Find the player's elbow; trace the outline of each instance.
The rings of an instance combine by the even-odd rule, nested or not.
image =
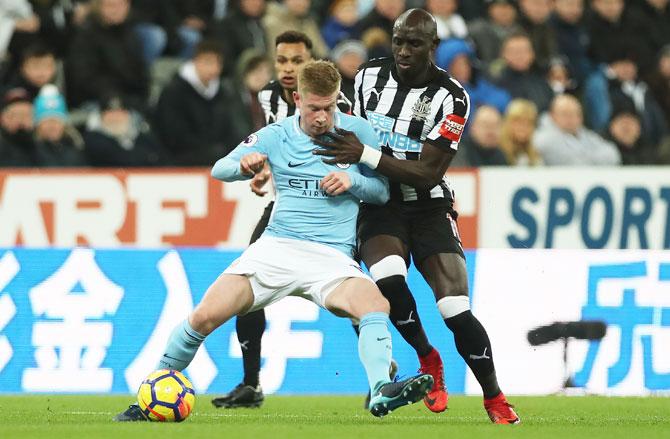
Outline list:
[[[437,172],[433,170],[429,170],[421,174],[419,182],[415,187],[420,190],[429,190],[438,185],[439,185],[442,180],[443,176],[439,171]]]

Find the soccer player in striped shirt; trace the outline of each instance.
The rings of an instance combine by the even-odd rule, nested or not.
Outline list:
[[[484,328],[470,310],[466,264],[458,232],[452,194],[444,175],[457,149],[469,112],[469,97],[461,85],[433,63],[432,59],[438,42],[435,19],[424,9],[410,9],[401,15],[394,24],[392,43],[393,58],[373,60],[363,65],[356,77],[354,113],[369,120],[375,129],[382,145],[381,151],[365,145],[354,134],[344,130],[336,130],[329,140],[315,139],[323,148],[314,152],[325,157],[325,163],[364,163],[389,178],[391,185],[391,200],[384,206],[363,205],[359,217],[358,232],[361,256],[384,295],[391,303],[391,320],[420,356],[421,371],[436,377],[434,387],[423,400],[431,410],[438,412],[447,407],[447,393],[444,385],[442,362],[423,332],[412,326],[419,323],[414,300],[405,280],[411,255],[418,269],[433,291],[438,308],[447,326],[453,333],[456,347],[483,389],[485,409],[493,423],[518,424],[519,418],[499,388],[492,356],[491,344]]]

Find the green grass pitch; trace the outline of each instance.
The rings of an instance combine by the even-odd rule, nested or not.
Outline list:
[[[480,397],[451,396],[447,413],[432,414],[421,403],[402,408],[382,419],[377,419],[362,409],[362,396],[269,396],[262,408],[227,410],[213,408],[209,395],[197,395],[195,412],[182,424],[138,423],[119,424],[111,421],[112,416],[126,407],[131,400],[128,396],[20,395],[0,397],[0,437],[7,438],[142,438],[146,437],[167,438],[308,438],[313,439],[336,438],[401,438],[405,439],[504,438],[625,438],[629,439],[670,438],[670,398],[657,397],[643,398],[569,397],[554,396],[542,397],[511,397],[523,421],[518,426],[492,426],[483,410]]]

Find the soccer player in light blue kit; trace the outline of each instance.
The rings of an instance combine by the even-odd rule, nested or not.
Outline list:
[[[227,182],[248,179],[262,170],[266,162],[270,163],[276,190],[276,201],[270,222],[260,239],[253,244],[217,278],[188,318],[173,330],[158,368],[182,370],[189,365],[206,336],[234,316],[261,309],[289,295],[303,297],[337,315],[360,320],[359,356],[367,374],[372,396],[369,409],[374,416],[383,416],[397,408],[421,400],[433,384],[432,375],[422,374],[399,382],[390,382],[388,372],[391,359],[391,335],[389,331],[389,304],[372,280],[352,257],[355,245],[355,229],[360,200],[383,205],[389,198],[388,182],[363,165],[328,165],[312,153],[315,146],[312,139],[338,127],[353,131],[367,145],[378,145],[376,133],[364,119],[335,112],[341,77],[333,64],[324,60],[308,63],[299,74],[298,89],[293,95],[300,114],[268,126],[251,135],[227,156],[217,162],[212,171],[213,177]],[[147,416],[134,404],[114,419],[120,421],[144,420]]]

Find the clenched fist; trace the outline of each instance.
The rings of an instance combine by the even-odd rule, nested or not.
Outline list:
[[[242,157],[240,161],[240,170],[243,175],[254,175],[263,170],[267,157],[268,156],[257,152],[253,152]]]

